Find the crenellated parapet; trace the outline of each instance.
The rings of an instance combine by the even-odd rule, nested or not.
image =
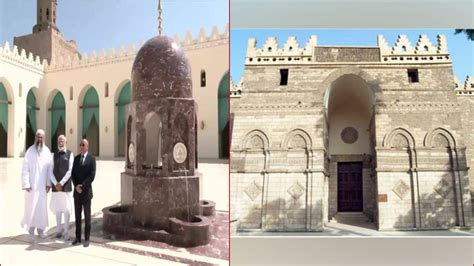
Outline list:
[[[457,95],[474,95],[474,77],[472,76],[467,76],[464,81],[465,82],[459,82],[459,81],[456,77],[455,80],[455,91]]]
[[[3,46],[0,47],[0,59],[3,61],[14,64],[35,72],[39,72],[41,75],[44,71],[47,66],[47,60],[41,60],[39,56],[35,56],[31,53],[28,53],[28,56],[24,49],[19,50],[15,44],[12,49],[7,41]]]
[[[101,49],[99,52],[93,51],[89,53],[77,54],[72,57],[63,57],[53,58],[50,65],[46,66],[48,71],[60,71],[75,68],[88,67],[94,65],[98,65],[133,60],[144,43],[142,40],[139,44],[130,44],[126,47],[122,45],[117,51],[115,48]],[[196,38],[188,31],[183,39],[177,33],[174,37],[174,40],[186,51],[209,48],[211,47],[228,44],[229,40],[229,25],[226,25],[224,32],[220,32],[217,26],[213,26],[211,33],[208,35],[202,27],[199,34]]]
[[[231,76],[230,98],[240,98],[243,90],[243,86],[244,82],[243,81],[243,76],[240,81],[236,83],[233,80]]]
[[[408,64],[413,63],[415,64],[437,62],[451,62],[448,50],[447,41],[445,35],[437,35],[437,40],[436,45],[432,44],[427,35],[422,34],[419,37],[415,45],[412,44],[406,35],[399,35],[393,47],[389,46],[383,35],[378,35],[378,46],[380,50],[381,58],[383,62]]]
[[[446,37],[443,35],[438,35],[436,45],[431,42],[427,35],[420,35],[416,43],[413,46],[406,35],[399,35],[397,40],[394,46],[390,46],[383,35],[378,35],[377,40],[377,46],[349,46],[327,45],[321,46],[317,45],[317,36],[312,35],[304,46],[300,46],[295,37],[291,35],[282,46],[280,45],[275,37],[269,37],[265,42],[261,48],[257,48],[257,42],[255,38],[248,39],[245,65],[252,65],[307,64],[330,63],[367,63],[400,64],[446,63],[452,63],[448,51]]]
[[[278,64],[291,62],[298,63],[311,60],[313,53],[313,49],[317,44],[317,36],[312,35],[304,47],[300,47],[295,36],[290,36],[282,47],[279,47],[276,37],[269,37],[266,41],[262,48],[257,48],[257,42],[255,38],[249,38],[247,48],[246,64],[261,64],[269,63]]]

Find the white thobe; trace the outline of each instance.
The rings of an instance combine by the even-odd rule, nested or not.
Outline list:
[[[44,145],[40,154],[36,149],[36,145],[32,145],[28,149],[25,154],[23,167],[22,170],[22,189],[31,188],[31,192],[25,191],[25,201],[24,216],[22,220],[21,225],[27,229],[34,227],[40,229],[45,230],[48,225],[47,202],[47,197],[46,186],[52,186],[49,177],[52,173],[53,162],[51,153],[48,147]]]

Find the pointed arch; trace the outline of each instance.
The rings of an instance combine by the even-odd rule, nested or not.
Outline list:
[[[25,135],[26,133],[25,142],[25,152],[27,148],[34,144],[35,138],[35,134],[38,128],[37,123],[37,110],[38,112],[39,108],[37,105],[36,88],[32,88],[28,91],[26,101],[26,118]]]
[[[116,119],[115,140],[116,138],[115,152],[116,156],[124,156],[126,147],[125,146],[125,137],[126,133],[125,131],[125,127],[127,108],[131,100],[131,80],[126,80],[121,83],[116,91],[115,98],[115,105]]]
[[[54,90],[50,95],[48,102],[49,109],[47,110],[51,113],[48,116],[50,129],[51,149],[54,153],[57,149],[57,139],[60,134],[65,135],[66,115],[66,104],[64,96],[62,92],[58,90]]]
[[[261,148],[264,150],[268,150],[270,145],[269,140],[266,133],[265,134],[263,130],[258,129],[254,129],[247,133],[243,140],[241,144],[241,149],[244,150],[251,149],[252,145],[251,141],[252,141],[254,137],[256,137],[261,140]]]
[[[303,142],[305,149],[311,149],[312,145],[312,141],[310,135],[304,130],[299,128],[295,128],[288,133],[282,142],[281,146],[283,149],[287,149],[292,148],[290,144],[293,139],[299,137]]]
[[[83,119],[79,119],[79,130],[78,134],[80,134],[78,140],[83,138],[87,138],[89,142],[89,151],[93,154],[97,156],[100,154],[100,107],[99,94],[95,87],[90,85],[86,85],[81,92],[78,103],[81,110],[82,118]]]
[[[219,84],[218,91],[218,134],[219,158],[228,158],[229,154],[229,72],[226,72],[221,79]]]
[[[439,127],[432,130],[426,134],[424,141],[424,146],[427,147],[448,147],[455,148],[456,146],[456,141],[452,133],[446,129]]]
[[[13,117],[14,112],[13,103],[13,91],[10,89],[12,88],[9,82],[5,78],[0,78],[0,157],[5,157],[13,155],[12,152],[12,145],[8,145],[8,143],[13,143],[14,121]]]
[[[396,147],[400,147],[399,143],[397,137],[402,136],[407,141],[407,145],[409,145],[405,147],[411,147],[411,148],[415,147],[415,141],[413,135],[407,130],[403,128],[399,127],[394,129],[387,134],[384,138],[383,145],[383,147],[389,147],[387,148]]]

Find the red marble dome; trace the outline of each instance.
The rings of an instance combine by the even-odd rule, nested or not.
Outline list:
[[[155,98],[165,98],[169,97],[178,98],[192,98],[192,87],[191,70],[189,62],[184,52],[173,39],[163,36],[157,36],[147,41],[139,51],[133,64],[132,73],[132,79],[133,101],[147,100]]]

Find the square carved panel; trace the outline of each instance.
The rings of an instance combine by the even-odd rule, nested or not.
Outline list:
[[[292,197],[293,199],[297,200],[304,194],[305,190],[303,186],[298,182],[296,181],[287,191]]]
[[[444,198],[446,198],[446,197],[452,189],[452,188],[449,182],[444,179],[442,179],[434,188],[435,191]]]
[[[399,180],[395,186],[394,186],[392,190],[399,198],[403,200],[406,196],[408,193],[410,189],[409,185],[406,184],[403,180]]]
[[[248,185],[244,191],[251,200],[253,201],[260,195],[262,191],[262,187],[260,187],[254,180],[252,183]]]

